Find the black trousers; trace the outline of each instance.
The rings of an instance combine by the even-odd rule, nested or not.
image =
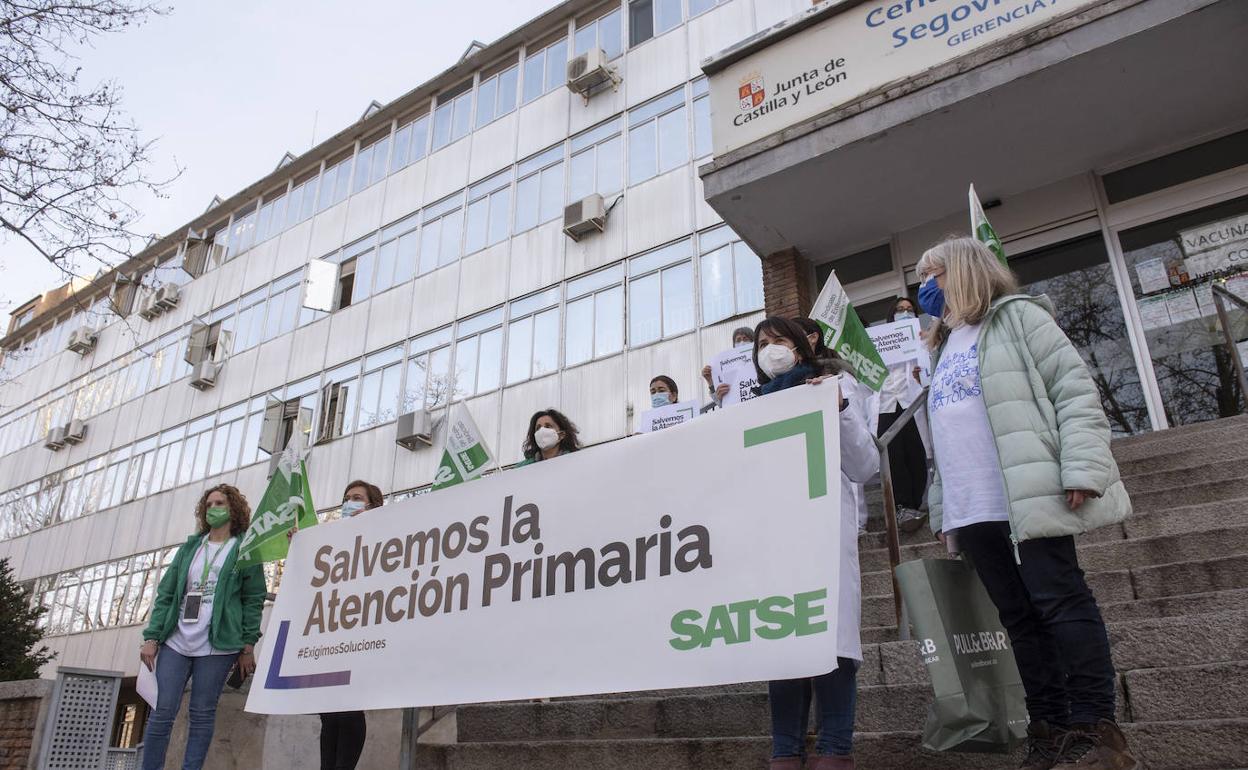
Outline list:
[[[1009,634],[1024,687],[1030,719],[1058,725],[1091,724],[1103,719],[1115,720],[1115,675],[1105,625],[1094,597],[1079,566],[1073,536],[1029,540],[1019,543],[1016,563],[1008,522],[986,522],[956,529],[956,548],[968,557],[999,612],[1000,621]]]
[[[320,737],[320,770],[355,770],[365,743],[367,728],[366,717],[362,710],[319,714],[322,725]]]
[[[918,509],[922,503],[928,475],[926,454],[921,436],[912,418],[889,445],[889,463],[894,491],[894,499],[897,506]],[[879,414],[877,436],[882,436],[904,411],[899,405],[894,412]]]

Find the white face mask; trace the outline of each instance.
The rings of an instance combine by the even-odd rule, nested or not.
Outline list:
[[[364,510],[366,506],[364,502],[353,500],[346,500],[341,507],[341,516],[344,518],[349,518]]]
[[[912,319],[916,317],[914,312],[906,310],[898,310],[894,316],[895,320],[901,320]]]
[[[550,449],[559,443],[559,436],[557,431],[548,427],[541,427],[536,430],[534,434],[534,439],[538,447],[543,450]]]
[[[793,350],[779,343],[771,343],[760,349],[758,356],[759,366],[770,378],[774,378],[793,369],[797,362],[796,356]]]

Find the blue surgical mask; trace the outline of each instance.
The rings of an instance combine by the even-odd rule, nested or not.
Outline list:
[[[919,287],[918,297],[921,308],[928,314],[936,318],[942,317],[945,306],[945,297],[934,276],[930,276]]]
[[[899,321],[902,320],[912,319],[916,317],[912,311],[903,310],[897,311],[894,315],[894,319]]]
[[[652,393],[651,396],[652,407],[657,408],[668,405],[672,402],[670,393],[663,391],[660,392]]]
[[[366,503],[355,500],[347,500],[342,504],[341,511],[342,518],[350,518],[366,508]]]

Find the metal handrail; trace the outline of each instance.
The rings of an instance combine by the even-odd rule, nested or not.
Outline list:
[[[924,387],[920,393],[884,433],[874,440],[880,453],[880,474],[887,538],[887,545],[894,604],[894,610],[900,639],[905,640],[911,638],[905,609],[896,575],[896,569],[900,562],[900,552],[899,535],[896,518],[896,507],[888,453],[890,444],[926,403],[928,388]]]
[[[1248,301],[1226,288],[1224,281],[1216,281],[1211,284],[1211,292],[1215,307],[1229,350],[1230,355],[1240,383],[1241,395],[1248,407],[1248,377],[1245,373],[1245,365],[1231,331],[1225,300],[1229,300],[1240,306],[1243,310],[1248,311]]]

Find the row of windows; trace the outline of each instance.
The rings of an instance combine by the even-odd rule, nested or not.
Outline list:
[[[39,578],[33,584],[32,603],[45,607],[47,611],[40,620],[40,628],[45,636],[82,632],[146,622],[156,595],[156,590],[165,569],[173,560],[178,548],[170,547]]]
[[[259,449],[266,419],[291,422],[283,435],[288,436],[296,419],[321,442],[392,421],[402,412],[441,406],[453,399],[469,397],[554,372],[562,362],[565,368],[622,351],[626,344],[637,347],[694,330],[699,320],[705,325],[758,309],[763,303],[760,261],[723,225],[474,316],[273,392],[209,415],[0,494],[0,539],[7,539],[250,464],[275,447]],[[229,317],[240,338],[243,312]],[[272,414],[275,402],[286,404],[289,411]],[[269,301],[269,309],[286,305]]]
[[[339,275],[340,288],[329,309],[345,307],[457,260],[462,254],[471,253],[558,217],[566,203],[596,191],[607,196],[621,191],[624,183],[624,143],[627,135],[629,183],[640,182],[688,162],[687,101],[680,88],[517,164],[515,169],[497,174],[356,242],[328,257],[353,272]],[[41,439],[51,427],[65,424],[71,415],[85,419],[189,373],[176,348],[176,339],[165,338],[86,375],[62,389],[62,394],[45,396],[0,429],[0,455]],[[214,312],[208,323],[220,322],[232,338],[231,350],[241,351],[285,333],[317,317],[315,311],[300,311],[298,279],[288,276]],[[709,106],[704,79],[693,84],[694,156],[709,151]],[[156,268],[162,277],[181,272],[179,255]],[[60,342],[49,337],[49,350],[62,350]]]

